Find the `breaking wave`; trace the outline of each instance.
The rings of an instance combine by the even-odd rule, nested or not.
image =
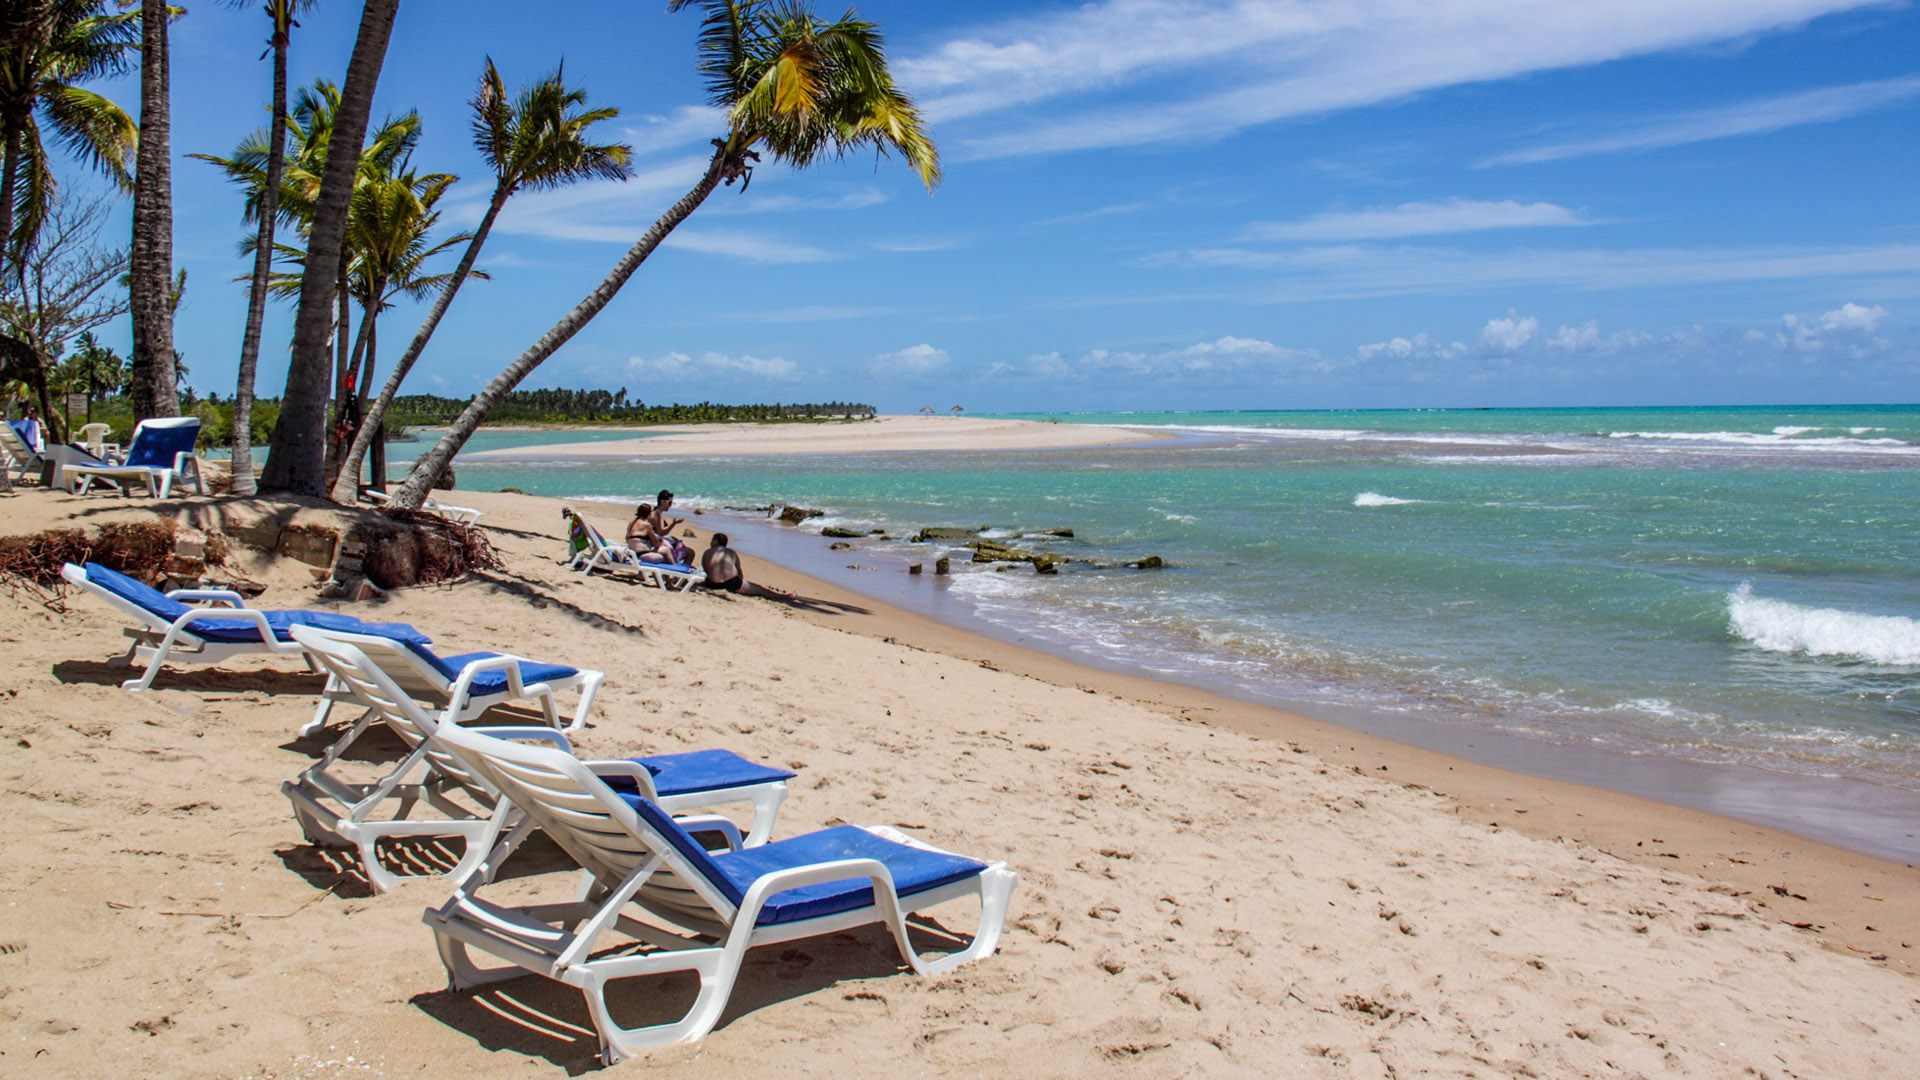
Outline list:
[[[1920,665],[1920,621],[1908,617],[1876,615],[1807,606],[1754,596],[1749,582],[1728,594],[1728,611],[1731,633],[1765,650],[1782,653],[1857,658],[1877,665],[1896,666]]]

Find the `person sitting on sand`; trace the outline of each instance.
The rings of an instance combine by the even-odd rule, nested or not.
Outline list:
[[[626,538],[627,546],[645,562],[658,563],[670,563],[674,561],[672,550],[666,546],[652,525],[653,508],[651,504],[642,503],[637,507],[635,515],[628,527]]]
[[[724,591],[746,596],[759,596],[782,600],[793,600],[792,594],[748,583],[745,579],[738,555],[728,545],[730,540],[726,534],[717,532],[711,535],[709,546],[701,561],[705,579],[699,587],[716,591]]]

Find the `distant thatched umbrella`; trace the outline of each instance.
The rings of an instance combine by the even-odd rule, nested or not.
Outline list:
[[[935,410],[930,406],[922,406],[919,411],[924,414],[934,414]]]
[[[957,414],[963,413],[964,411],[963,407],[959,405],[955,405],[951,407],[950,412]]]

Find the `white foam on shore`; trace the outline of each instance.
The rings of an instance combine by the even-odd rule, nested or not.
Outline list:
[[[1795,654],[1857,658],[1877,665],[1896,666],[1920,665],[1920,620],[1899,616],[1872,615],[1835,609],[1813,608],[1784,601],[1753,596],[1750,582],[1727,594],[1730,629],[1737,636],[1767,651]]]
[[[1352,504],[1356,507],[1378,507],[1408,505],[1424,502],[1424,500],[1394,497],[1371,491],[1364,491],[1355,496]]]

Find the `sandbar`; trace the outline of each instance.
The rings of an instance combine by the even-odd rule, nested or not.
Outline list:
[[[592,459],[646,457],[703,457],[744,455],[996,451],[1058,449],[1110,446],[1164,439],[1166,434],[1125,427],[962,416],[886,416],[857,421],[676,425],[645,429],[657,433],[631,439],[578,443],[539,445],[462,455],[469,460],[542,457]]]

